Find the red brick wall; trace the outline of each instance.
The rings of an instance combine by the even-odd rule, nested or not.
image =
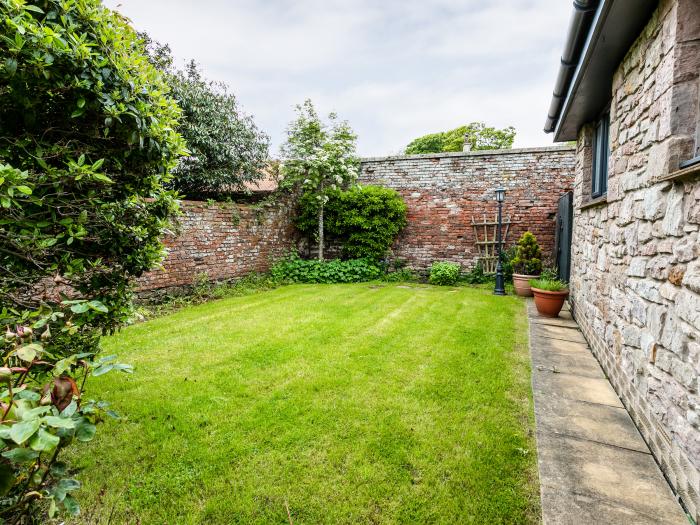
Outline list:
[[[410,268],[425,269],[435,260],[448,260],[460,263],[465,269],[473,266],[478,256],[471,219],[494,218],[496,210],[493,190],[501,184],[508,189],[503,214],[513,222],[507,244],[513,244],[524,231],[529,230],[536,235],[547,255],[553,252],[555,217],[559,196],[572,189],[575,163],[574,149],[569,147],[552,147],[490,152],[476,152],[364,159],[360,183],[381,185],[397,189],[408,204],[408,225],[394,246],[395,256],[406,261]],[[142,296],[158,291],[192,285],[198,275],[205,273],[214,281],[233,279],[255,271],[266,271],[273,260],[297,245],[298,238],[291,220],[292,208],[287,202],[259,207],[249,204],[232,204],[183,201],[179,231],[164,240],[170,251],[163,268],[144,275],[138,282]]]
[[[406,261],[410,268],[425,269],[434,261],[447,260],[459,263],[465,268],[473,267],[478,256],[471,219],[482,221],[484,215],[494,220],[497,209],[494,197],[494,189],[502,184],[507,190],[503,213],[504,220],[510,216],[512,224],[508,238],[508,245],[514,244],[522,233],[528,230],[534,233],[547,256],[553,252],[555,231],[555,217],[558,199],[573,187],[575,162],[575,149],[571,147],[556,147],[377,158],[363,160],[360,182],[394,188],[402,195],[408,206],[408,225],[393,247],[395,256]]]
[[[179,219],[178,231],[163,240],[170,252],[162,268],[146,274],[139,279],[138,286],[141,295],[147,295],[155,290],[177,288],[192,285],[198,274],[206,273],[213,282],[241,277],[252,272],[260,272],[268,270],[273,259],[278,258],[295,245],[296,235],[291,219],[290,207],[286,202],[257,206],[250,204],[210,203],[194,201],[182,201],[182,215]]]

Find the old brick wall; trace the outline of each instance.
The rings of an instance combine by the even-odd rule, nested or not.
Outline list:
[[[700,507],[700,339],[700,182],[697,172],[677,175],[680,161],[692,157],[698,116],[698,72],[700,68],[700,4],[694,0],[662,0],[652,19],[617,70],[613,82],[611,109],[611,155],[607,199],[590,202],[591,126],[582,128],[578,141],[575,192],[571,288],[575,315],[594,351],[668,477],[696,520]]]
[[[159,290],[171,290],[192,285],[198,275],[206,273],[213,282],[237,278],[253,272],[262,272],[268,270],[273,259],[278,258],[295,246],[296,234],[291,219],[291,205],[285,201],[264,205],[182,201],[178,230],[164,240],[169,252],[162,269],[157,269],[142,276],[138,282],[139,293],[143,296],[154,294]]]
[[[504,206],[504,219],[510,217],[513,223],[508,238],[508,245],[514,244],[523,232],[529,230],[535,234],[547,256],[553,252],[555,229],[555,216],[559,197],[572,189],[575,159],[574,148],[564,146],[554,147],[388,157],[363,159],[360,182],[394,188],[401,194],[408,206],[408,225],[393,247],[395,256],[406,261],[410,268],[425,269],[438,259],[460,263],[466,270],[474,265],[478,254],[471,219],[482,221],[484,215],[493,221],[497,210],[493,190],[501,185],[508,189]],[[493,235],[493,229],[489,227],[489,235]]]

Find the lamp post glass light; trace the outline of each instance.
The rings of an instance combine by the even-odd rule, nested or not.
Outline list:
[[[493,293],[496,295],[506,295],[504,284],[504,277],[502,265],[502,206],[505,199],[505,195],[506,191],[504,187],[500,187],[495,190],[496,200],[498,204],[498,214],[497,237],[497,255],[496,278],[495,288]]]

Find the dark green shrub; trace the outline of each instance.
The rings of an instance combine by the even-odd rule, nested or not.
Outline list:
[[[63,462],[61,452],[93,439],[97,423],[114,413],[106,409],[106,403],[91,400],[84,389],[90,378],[114,370],[131,371],[129,366],[114,362],[115,356],[99,357],[101,335],[115,331],[133,315],[131,281],[160,261],[164,254],[160,239],[178,205],[174,193],[163,190],[180,155],[186,152],[182,138],[176,132],[180,110],[168,95],[167,85],[145,56],[137,36],[122,17],[103,7],[99,0],[0,0],[0,225],[0,348],[2,356],[0,399],[3,409],[0,425],[0,523],[46,523],[60,511],[77,514],[80,508],[73,494],[81,484],[71,477],[78,471]]]
[[[404,268],[399,270],[394,271],[385,273],[381,279],[386,282],[414,282],[418,281],[418,276],[416,273],[409,269]]]
[[[513,260],[516,256],[517,246],[512,246],[507,249],[502,251],[501,256],[502,266],[505,280],[508,282],[512,282],[513,268]]]
[[[356,186],[346,191],[337,190],[330,193],[328,201],[325,206],[325,231],[329,237],[342,244],[343,258],[368,258],[378,260],[384,258],[399,233],[406,225],[407,208],[402,198],[395,190],[376,186]],[[313,194],[306,194],[300,199],[297,223],[299,230],[308,235],[314,234],[317,224],[318,201]]]
[[[568,289],[568,286],[566,282],[554,279],[533,279],[529,281],[531,287],[547,291],[564,291]]]
[[[483,270],[483,267],[479,261],[471,271],[464,275],[463,280],[470,284],[483,284],[494,280],[494,276],[486,274]]]
[[[367,259],[336,260],[322,261],[301,259],[298,255],[293,253],[274,264],[271,270],[272,277],[279,282],[294,283],[347,283],[369,281],[380,278],[383,272],[379,265]]]
[[[512,261],[513,272],[528,275],[539,275],[542,270],[542,254],[541,249],[534,235],[528,231],[523,234],[517,244],[516,250],[516,254]]]
[[[431,284],[447,286],[455,284],[459,278],[460,274],[460,267],[458,264],[449,262],[435,262],[431,267],[429,281]]]

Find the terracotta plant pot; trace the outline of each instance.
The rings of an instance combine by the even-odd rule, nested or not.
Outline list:
[[[532,288],[536,307],[540,315],[547,317],[558,317],[558,316],[569,293],[569,290],[557,291],[547,291],[536,288]]]
[[[515,291],[518,296],[526,297],[530,297],[533,295],[529,281],[533,279],[536,279],[540,276],[534,275],[518,274],[514,273],[512,277]]]

